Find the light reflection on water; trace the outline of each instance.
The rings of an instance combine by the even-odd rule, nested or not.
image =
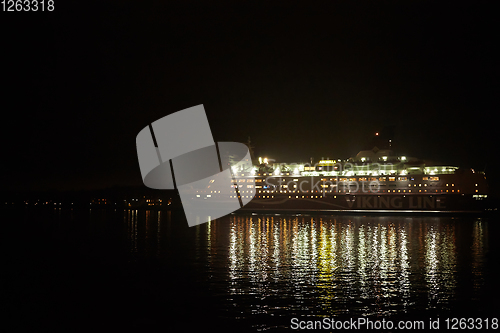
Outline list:
[[[472,295],[469,305],[477,310],[483,299],[485,279],[485,254],[488,250],[488,222],[478,219],[454,219],[446,217],[375,217],[351,216],[232,215],[191,228],[173,227],[170,212],[147,212],[144,217],[145,228],[141,231],[136,210],[125,213],[130,253],[141,253],[144,257],[153,254],[165,265],[169,264],[173,248],[182,241],[187,252],[186,265],[190,266],[214,296],[214,306],[220,309],[223,316],[253,321],[253,326],[263,328],[286,327],[290,321],[273,326],[263,319],[270,316],[290,318],[296,316],[370,316],[374,317],[432,312],[438,314],[453,310],[464,301],[462,295]],[[153,246],[157,251],[149,251]]]
[[[244,217],[231,216],[229,223],[228,270],[229,294],[258,294],[263,297],[274,296],[272,285],[278,286],[280,297],[292,297],[299,304],[305,304],[299,300],[315,297],[314,306],[322,309],[319,313],[360,313],[368,315],[379,315],[397,311],[406,311],[414,302],[412,292],[418,292],[419,284],[423,282],[428,294],[428,308],[436,307],[437,303],[446,304],[455,291],[456,258],[453,227],[442,227],[439,222],[421,226],[415,229],[415,220],[401,218],[385,221],[375,218],[367,219],[362,217],[349,219],[298,217]],[[207,230],[211,229],[213,222],[207,226]],[[411,274],[415,281],[412,287]],[[341,305],[350,304],[349,308]]]
[[[487,224],[482,223],[479,221],[475,221],[473,231],[473,240],[471,248],[471,253],[473,259],[471,263],[471,269],[473,276],[472,278],[474,291],[473,294],[473,300],[480,301],[479,295],[481,288],[484,284],[484,280],[483,267],[485,263],[485,257],[484,259],[485,251],[488,249],[487,244],[487,235],[488,231]]]

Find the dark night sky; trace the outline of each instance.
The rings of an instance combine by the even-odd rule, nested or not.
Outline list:
[[[402,153],[455,165],[492,171],[497,145],[496,125],[498,77],[495,69],[498,58],[493,51],[498,43],[496,11],[489,5],[474,3],[407,1],[338,2],[310,3],[275,2],[261,6],[247,0],[235,6],[224,3],[187,1],[178,6],[164,1],[85,1],[78,4],[56,0],[55,12],[19,13],[1,13],[2,41],[1,66],[4,149],[2,188],[19,190],[103,188],[114,185],[137,185],[142,183],[135,148],[135,136],[146,125],[168,114],[199,104],[204,104],[215,141],[244,141],[250,136],[257,154],[289,162],[325,157],[346,158],[355,155],[374,133],[387,125],[395,126],[395,148]]]

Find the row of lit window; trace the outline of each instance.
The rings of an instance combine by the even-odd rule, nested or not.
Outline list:
[[[247,190],[245,191],[238,191],[241,193],[254,193],[254,190]],[[210,191],[210,193],[221,193],[221,191]],[[198,193],[205,193],[205,191],[195,191]],[[207,192],[208,194],[208,191]]]
[[[238,191],[241,193],[253,193],[256,191],[252,190],[249,190],[245,191]],[[220,193],[220,191],[210,191],[210,193]],[[202,192],[196,191],[196,193],[205,193],[205,191],[200,191]]]
[[[237,185],[231,185],[231,188],[240,189],[244,188],[243,187],[243,186],[238,187]],[[247,185],[246,188],[254,188],[254,185]],[[255,188],[262,188],[262,186],[255,186]],[[217,191],[216,192],[217,194]],[[219,192],[220,194],[220,191]]]
[[[378,192],[381,193],[402,193],[412,193],[412,190],[382,190]],[[266,195],[268,196],[262,195],[263,196],[260,195],[256,197],[259,198],[274,198],[274,195]],[[323,196],[305,196],[303,195],[300,197],[305,198],[320,198]],[[339,193],[352,193],[357,191],[344,191],[340,190],[336,192]],[[250,196],[246,195],[248,196],[241,196],[241,198],[250,198],[254,197],[250,195]],[[449,193],[449,190],[440,190],[441,191],[439,192],[444,193],[444,192]],[[230,198],[237,198],[238,196],[234,195],[236,196],[230,196]],[[207,199],[211,197],[211,195],[206,195]],[[453,194],[456,190],[450,190]],[[429,192],[426,190],[424,190],[424,194],[425,193]],[[417,192],[422,193],[422,189]],[[436,194],[437,192],[438,194],[439,190],[435,190]],[[460,193],[460,189],[455,192]],[[297,196],[296,194],[295,198],[299,198],[298,194]],[[200,194],[195,196],[200,197]],[[289,196],[290,199],[293,196]],[[478,190],[475,191],[478,192]]]
[[[308,191],[310,190],[302,191],[292,191],[282,190],[278,191],[270,190],[262,190],[264,191],[259,190],[258,193],[299,193],[304,192],[309,193],[321,193],[328,192],[330,193],[335,192],[340,193],[344,193],[357,192],[352,190],[347,189],[347,190],[340,190],[335,191],[332,189],[325,191]],[[408,190],[404,189],[403,190],[399,189],[392,189],[394,190],[388,189],[390,190],[379,190],[379,192],[396,193],[412,193],[411,189]],[[248,190],[246,191],[239,191],[240,194],[247,193],[253,194],[256,192],[252,190]],[[444,189],[438,190],[436,188],[435,192],[449,193],[449,190],[442,190]],[[209,193],[222,193],[219,191],[212,191]],[[456,191],[454,189],[450,191],[453,193]],[[147,202],[153,202],[153,200],[147,200]],[[457,194],[461,190],[456,190]],[[425,188],[424,192],[428,192]],[[478,191],[476,188],[475,192],[477,193]],[[207,195],[208,198],[212,195]],[[201,197],[198,194],[197,197]],[[422,192],[420,189],[419,192]]]
[[[252,195],[248,196],[241,196],[233,195],[235,196],[230,196],[230,198],[235,198],[239,197],[244,198],[253,198],[253,196]],[[209,194],[206,195],[207,198],[211,198],[211,195]],[[197,199],[198,198],[202,197],[200,195],[196,195]]]
[[[271,190],[265,190],[263,191],[259,191],[259,193],[299,193],[318,193],[318,191],[313,191],[305,190],[307,191],[291,190],[290,191],[284,190],[279,190],[281,191],[275,190],[277,191]],[[324,191],[319,191],[319,193],[328,192],[336,192],[332,189]],[[337,192],[342,192],[342,190],[338,190]],[[346,192],[350,192],[348,191],[343,191]]]
[[[385,176],[381,177],[357,177],[359,178],[354,177],[346,178],[342,177],[337,179],[342,182],[351,181],[351,182],[358,181],[386,181],[388,177],[389,182],[390,181],[396,181],[396,177],[391,177],[393,176],[387,177]],[[422,180],[425,181],[427,180],[432,181],[439,181],[439,177],[433,176],[435,177],[423,177]],[[397,177],[399,182],[400,181],[409,181],[408,177],[400,176],[402,177]],[[255,179],[255,182],[261,182],[264,180],[260,179]],[[332,181],[336,181],[336,178],[331,178],[328,180]],[[245,182],[245,179],[240,179],[237,181],[241,182]],[[325,178],[321,178],[321,181],[329,181]],[[247,181],[249,182],[254,181],[249,179]],[[412,178],[411,176],[410,180],[414,180],[413,176]],[[293,181],[298,181],[298,179],[293,179]],[[284,182],[287,180],[283,179],[282,181]]]
[[[414,187],[418,186],[417,185],[418,184],[413,184]],[[420,187],[423,185],[419,183],[418,185]],[[448,185],[450,184],[445,184],[446,187],[450,186]],[[454,185],[456,184],[451,184],[452,187],[456,186]],[[425,183],[424,186],[428,186],[429,185]],[[413,185],[409,184],[407,185],[410,187]]]
[[[377,193],[395,193],[396,193],[396,190],[387,190],[387,192],[384,189]],[[303,195],[300,197],[305,198],[320,198],[324,196],[305,196]],[[257,196],[257,198],[274,198],[274,196],[268,196]],[[410,193],[413,191],[409,190],[408,191],[404,190],[403,190],[402,193],[406,193]],[[440,192],[442,193],[447,192],[445,193],[449,193],[449,190],[443,191],[445,190],[441,190]],[[401,193],[401,190],[397,190],[397,194],[398,193]],[[352,193],[352,190],[351,192],[347,191],[344,192],[347,193]],[[424,193],[426,193],[429,191],[425,190],[424,189]],[[422,193],[422,189],[417,192]],[[295,198],[299,198],[298,194],[297,196],[296,194]],[[456,192],[454,191],[456,190],[451,190],[452,193]],[[439,191],[437,190],[434,192],[438,193]],[[342,191],[338,191],[338,193],[342,193]],[[459,190],[457,190],[457,193],[461,191]],[[292,196],[289,196],[289,198],[292,198]]]
[[[440,190],[441,193],[445,193],[444,192],[448,193],[450,191],[448,190]],[[392,193],[396,193],[396,191],[397,190],[392,190]],[[408,190],[408,193],[411,193],[412,191],[413,190]],[[406,193],[406,190],[402,190],[403,192],[404,193]],[[419,193],[423,192],[421,191],[423,190],[418,190]],[[451,190],[452,193],[456,192],[454,191],[456,190]],[[388,190],[388,193],[391,193],[391,190]],[[435,190],[436,193],[440,191],[439,190]],[[400,190],[398,190],[397,191],[399,193],[402,191]],[[457,190],[457,193],[461,191],[459,190]],[[427,192],[427,190],[424,190],[424,192]],[[430,189],[429,191],[431,191]]]
[[[325,196],[319,195],[302,195],[301,198],[304,198],[309,199],[307,198],[314,199],[320,199]],[[259,199],[270,199],[274,198],[274,195],[260,195],[256,197]],[[287,197],[290,199],[293,197],[290,195]],[[297,195],[294,197],[297,199],[300,197]],[[391,190],[388,190],[387,193],[391,193]],[[396,190],[392,190],[393,193],[397,191]],[[403,193],[406,193],[406,190],[403,190]],[[422,190],[420,190],[418,192],[422,193]],[[251,197],[245,196],[245,198],[249,198]],[[424,190],[425,193],[427,193],[427,190]],[[398,190],[398,192],[401,192],[401,190]],[[450,191],[453,192],[455,192],[455,190]],[[411,192],[411,190],[407,191],[410,192]],[[458,189],[457,192],[460,192]],[[382,191],[380,192],[384,192],[386,191]],[[435,191],[438,192],[438,190]],[[443,192],[443,190],[440,191]],[[448,192],[448,190],[445,191]],[[237,197],[235,196],[234,196],[235,198]],[[333,197],[336,198],[336,196]]]
[[[243,185],[241,185],[239,186],[234,184],[230,186],[233,188],[243,188]],[[246,185],[246,188],[254,188],[254,185]],[[262,186],[257,186],[259,185],[255,186],[255,188],[262,188]]]
[[[295,190],[259,190],[258,193],[284,193],[307,192],[311,192],[308,190],[303,191]],[[325,192],[331,192],[334,190],[332,189],[326,189],[330,186],[328,185],[321,185],[321,187],[326,188]],[[343,190],[338,189],[339,193]],[[423,185],[418,183],[419,187]],[[407,186],[411,187],[411,183]],[[427,187],[427,184],[424,184],[425,187]],[[412,185],[416,187],[417,184]],[[347,193],[350,189],[348,187]],[[335,185],[329,185],[332,187]],[[372,189],[376,187],[374,187],[369,188]],[[396,189],[395,189],[391,191],[396,191]],[[398,189],[399,192],[402,189]],[[318,192],[317,190],[314,192]],[[286,187],[286,184],[285,186],[282,187]],[[392,190],[387,190],[390,191]],[[402,190],[405,191],[407,190]],[[315,191],[310,191],[313,192]]]
[[[416,193],[411,190],[405,190],[407,189],[402,190],[400,189],[396,190],[392,190],[388,189],[390,190],[384,190],[374,191],[372,192],[389,193]],[[334,191],[330,190],[330,191],[319,192],[319,193],[346,193],[358,192],[359,191],[346,190],[342,190]],[[435,190],[436,193],[449,193],[450,191],[450,190]],[[300,191],[289,191],[288,193],[295,193]],[[286,191],[279,191],[279,193],[287,193]],[[424,190],[423,189],[424,194],[428,192],[428,190]],[[275,191],[271,191],[267,193],[275,193]],[[455,193],[455,190],[452,190],[451,193]],[[420,194],[423,190],[418,190]],[[461,190],[456,190],[458,194]],[[310,193],[318,193],[317,191],[313,192]],[[477,189],[476,192],[478,192]],[[278,192],[277,190],[276,193]],[[309,191],[304,191],[307,192]]]

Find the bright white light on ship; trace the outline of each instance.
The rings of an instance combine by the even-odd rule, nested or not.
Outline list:
[[[401,160],[404,161],[406,160],[406,156],[401,156]]]
[[[384,156],[382,157],[383,161],[387,161],[387,156]]]
[[[258,160],[259,160],[259,164],[262,164],[262,157],[259,157]]]
[[[365,156],[364,158],[363,156],[361,159],[362,162],[365,162],[366,160]]]
[[[300,169],[296,168],[294,170],[294,175],[298,175],[299,174],[299,170]]]
[[[232,166],[232,170],[234,174],[236,174],[238,170],[237,166]]]
[[[280,169],[278,168],[276,168],[274,172],[275,175],[280,175]]]
[[[407,173],[407,171],[406,170],[402,170],[400,174],[402,175],[406,175]]]
[[[256,173],[256,168],[252,168],[252,171],[251,169],[250,173],[253,177]]]
[[[268,163],[268,159],[266,158],[264,158],[264,164],[267,164]]]

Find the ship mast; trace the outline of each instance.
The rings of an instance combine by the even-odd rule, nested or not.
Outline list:
[[[380,132],[376,132],[375,135],[372,140],[371,147],[375,146],[379,149],[387,149],[392,150],[392,140],[394,136],[394,126],[392,126],[386,125]],[[371,148],[366,148],[369,149]]]

